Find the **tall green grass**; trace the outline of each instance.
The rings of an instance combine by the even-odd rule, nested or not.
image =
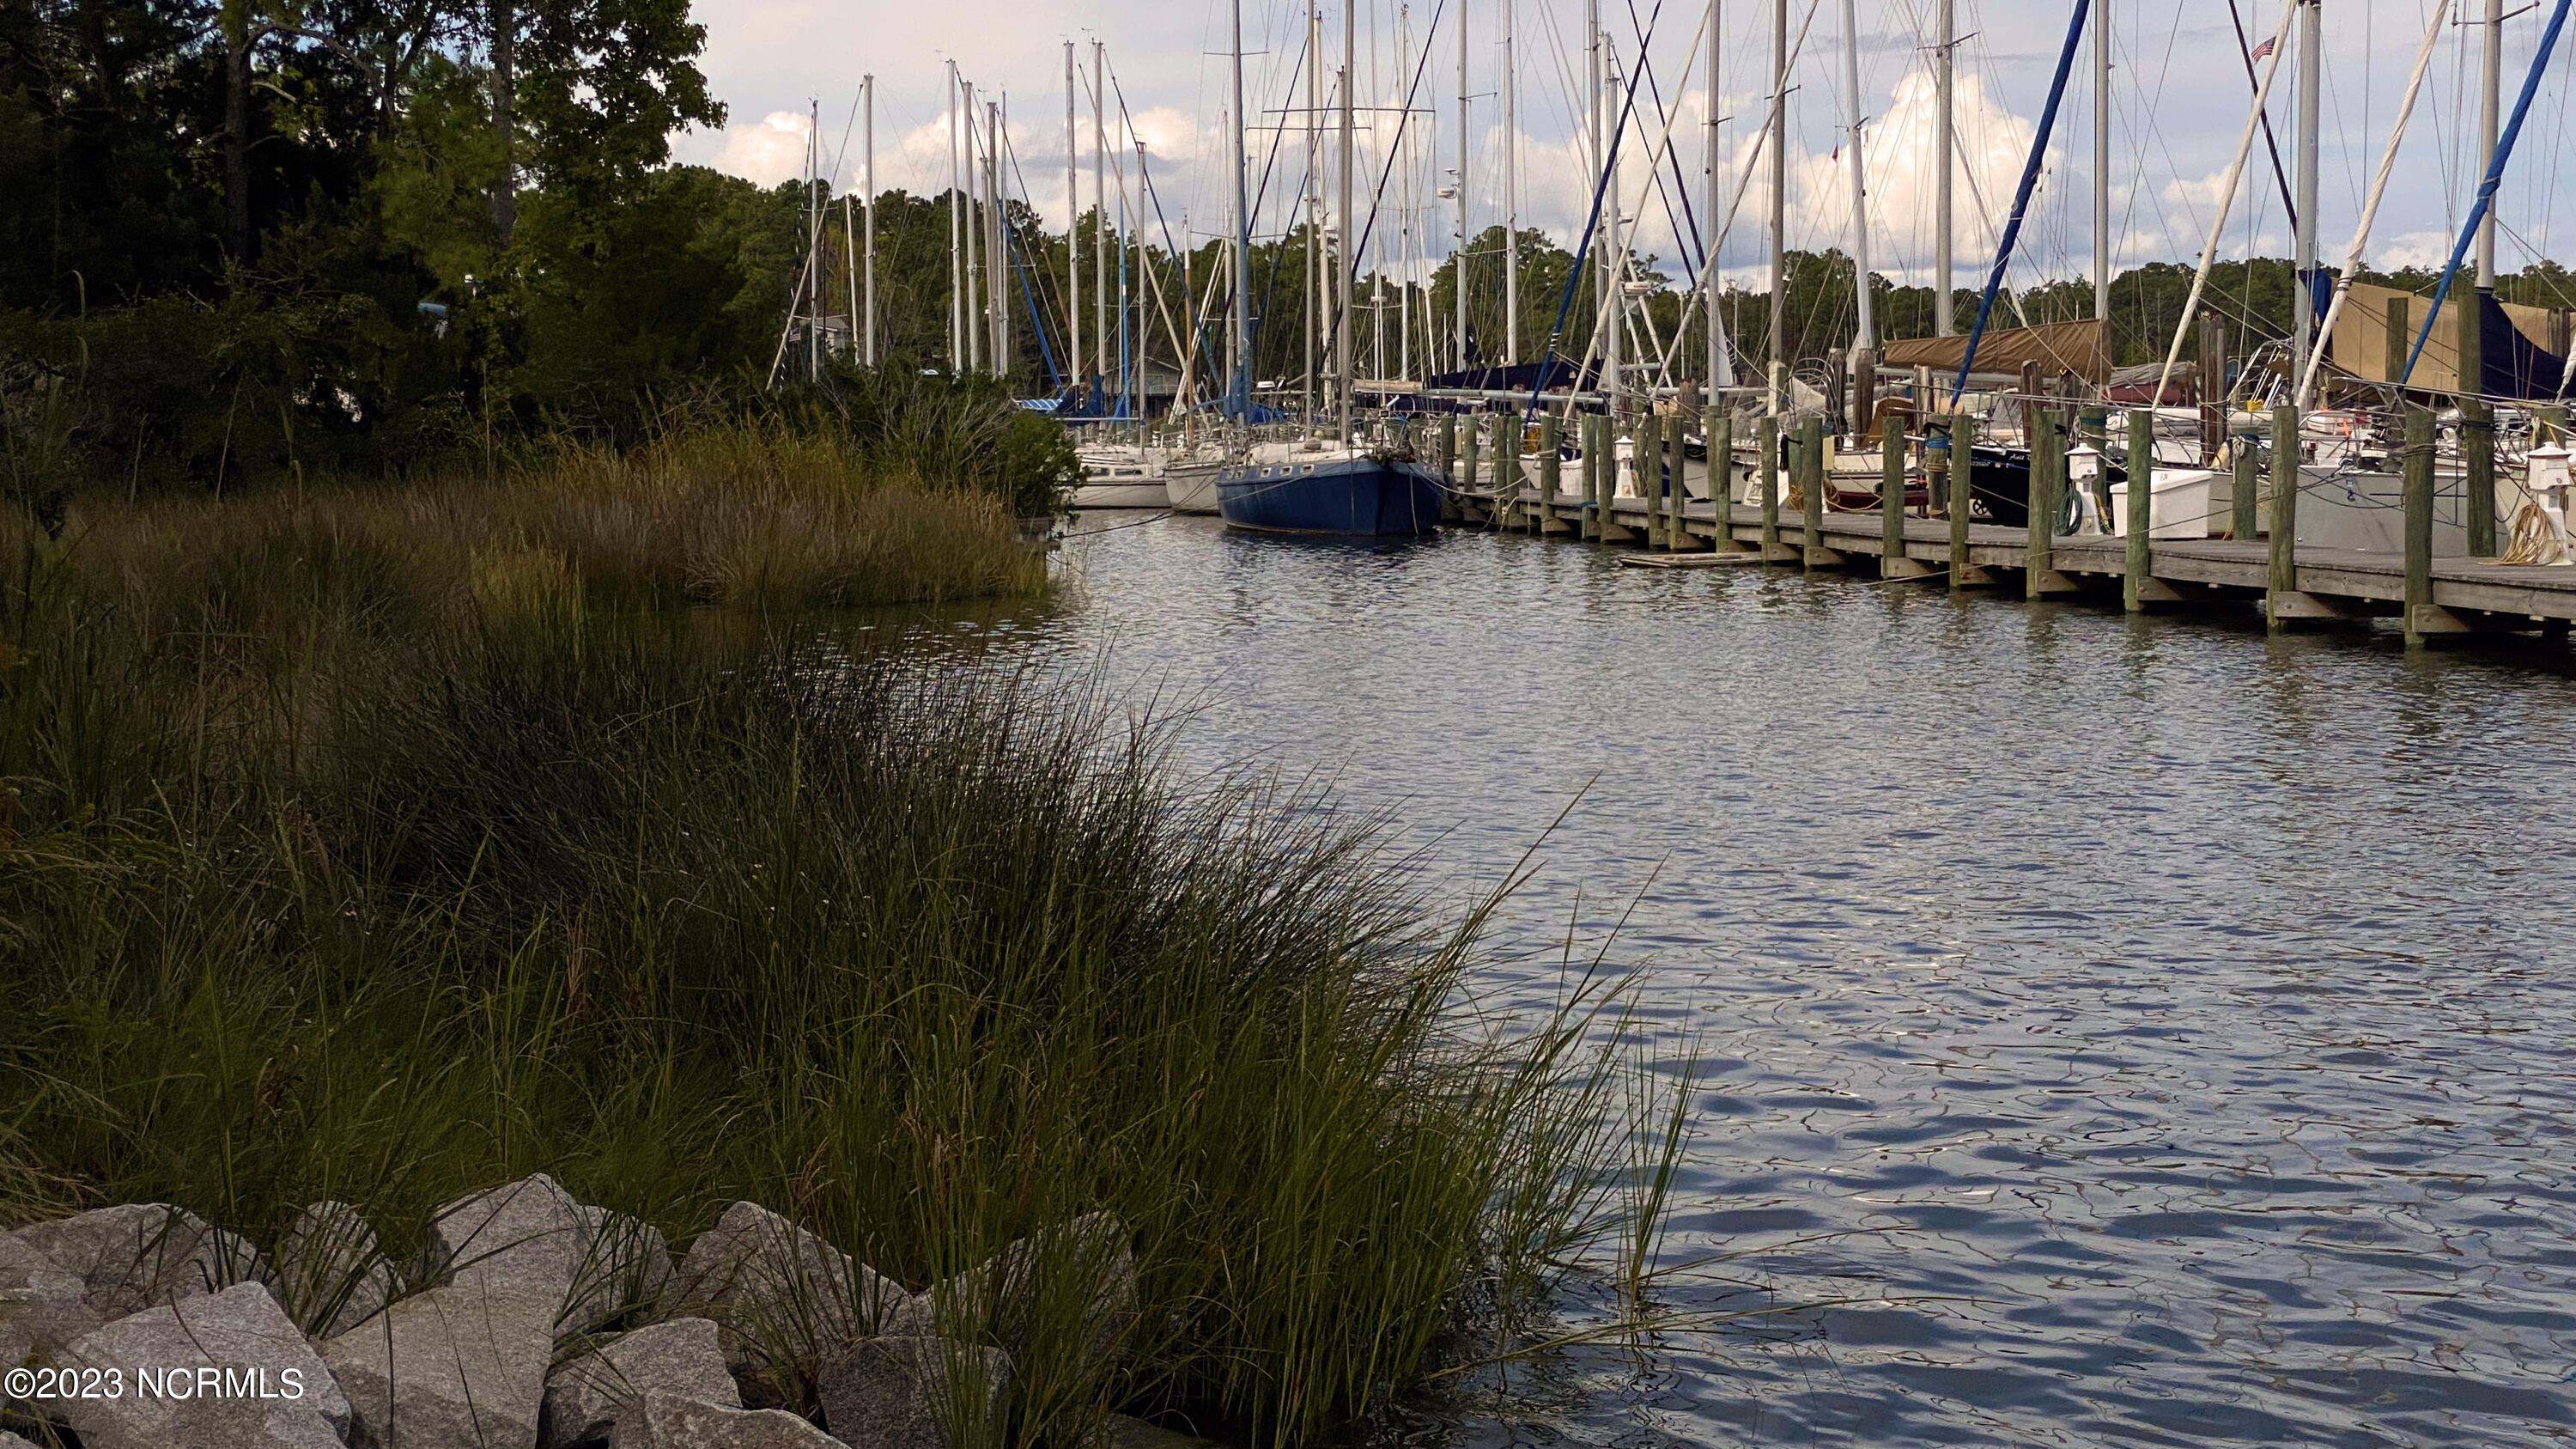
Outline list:
[[[1090,1356],[1078,1274],[1053,1274],[1014,1357],[1017,1443],[1084,1444],[1108,1408],[1163,1414],[1257,1444],[1311,1442],[1367,1418],[1501,1322],[1542,1309],[1549,1280],[1595,1236],[1617,1237],[1618,1075],[1586,1042],[1587,987],[1558,1019],[1503,1035],[1458,1009],[1483,912],[1436,913],[1398,882],[1365,830],[1254,779],[1178,791],[1157,770],[1155,741],[1085,686],[1043,683],[996,659],[928,661],[841,648],[811,615],[714,643],[684,615],[636,606],[687,576],[688,530],[612,477],[598,504],[462,495],[259,504],[249,517],[153,511],[76,526],[59,545],[21,525],[0,599],[0,997],[0,1223],[118,1200],[170,1200],[268,1242],[302,1202],[356,1202],[402,1251],[441,1201],[537,1170],[685,1240],[740,1197],[790,1215],[915,1290],[954,1277],[1030,1231],[1105,1209],[1135,1233],[1143,1311],[1107,1379]],[[774,1346],[769,1397],[810,1405],[815,1364],[792,1341]],[[697,496],[678,460],[662,475],[682,500]],[[807,587],[725,598],[813,600]],[[385,531],[416,508],[408,549]]]

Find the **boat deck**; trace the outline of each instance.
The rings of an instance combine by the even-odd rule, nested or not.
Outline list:
[[[2542,629],[2557,633],[2576,619],[2576,567],[2507,566],[2470,558],[2435,558],[2431,575],[2431,632]],[[1884,561],[1884,519],[1878,511],[1826,513],[1812,539],[1801,514],[1785,509],[1778,514],[1775,561],[1851,567],[1875,559],[1882,575],[1945,581],[1953,562],[1949,520],[1906,518],[1903,560]],[[2102,536],[2055,538],[2038,589],[2028,589],[2029,537],[2025,528],[1970,525],[1962,584],[2001,585],[2000,572],[2015,573],[2013,593],[2120,595],[2127,568],[2127,539]],[[2270,590],[2270,546],[2266,541],[2151,540],[2144,601],[2157,604],[2251,602],[2259,607]],[[2405,560],[2401,554],[2304,547],[2296,553],[2296,597],[2281,601],[2283,617],[2364,619],[2403,614],[2406,593]],[[1527,527],[1529,513],[1539,513],[1547,534],[1576,538],[1586,509],[1577,496],[1559,493],[1542,506],[1533,493],[1502,510],[1490,490],[1451,490],[1458,523],[1491,527],[1507,511],[1507,526]],[[1717,504],[1691,500],[1683,510],[1687,549],[1710,549],[1722,533],[1731,546],[1761,549],[1764,539],[1760,509],[1731,504],[1721,524]],[[1612,499],[1611,542],[1644,542],[1649,532],[1648,499]]]

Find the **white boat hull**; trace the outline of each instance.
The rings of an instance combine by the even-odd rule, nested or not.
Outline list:
[[[1165,483],[1160,478],[1148,480],[1086,483],[1075,488],[1071,497],[1071,506],[1076,509],[1162,509],[1170,507],[1169,492]]]

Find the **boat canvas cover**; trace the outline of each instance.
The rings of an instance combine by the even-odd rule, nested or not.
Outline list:
[[[2499,302],[2468,287],[2454,287],[2407,380],[2410,387],[2436,391],[2461,391],[2458,308],[2472,303],[2479,307],[2482,384],[2475,391],[2487,396],[2548,399],[2556,397],[2566,360],[2550,350],[2551,309]],[[2355,283],[2336,323],[2328,357],[2337,371],[2370,381],[2390,382],[2404,370],[2405,354],[2424,325],[2431,298],[2379,285]],[[2389,323],[2392,302],[2403,307],[2401,331],[2392,344]]]
[[[2047,378],[2066,371],[2097,385],[2108,380],[2110,364],[2104,328],[2096,318],[2018,328],[1988,330],[1978,343],[1973,371],[1980,373],[2017,374],[2026,362],[2036,361]],[[1880,347],[1882,367],[1927,367],[1938,373],[1956,374],[1966,359],[1969,339],[1964,336],[1891,340]]]

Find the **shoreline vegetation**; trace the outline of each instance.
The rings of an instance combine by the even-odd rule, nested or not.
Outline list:
[[[537,1173],[686,1247],[739,1200],[760,1204],[914,1292],[951,1279],[1047,1227],[1105,1213],[1129,1234],[1140,1308],[1104,1381],[1085,1315],[1039,1316],[1014,1343],[1009,1443],[1086,1446],[1112,1410],[1252,1445],[1319,1443],[1356,1433],[1458,1363],[1524,1343],[1570,1263],[1650,1254],[1632,1214],[1635,1129],[1608,978],[1580,975],[1556,1018],[1503,1031],[1458,1007],[1488,903],[1441,915],[1405,886],[1362,827],[1251,776],[1181,792],[1161,776],[1155,736],[1085,682],[1044,684],[1009,661],[854,644],[828,609],[1041,596],[1045,563],[1016,538],[1010,501],[934,465],[886,467],[881,430],[726,422],[633,447],[536,450],[487,476],[128,503],[89,493],[52,530],[18,508],[0,534],[0,1229],[109,1204],[164,1203],[271,1244],[313,1203],[353,1204],[402,1264],[434,1237],[439,1206]],[[812,1412],[820,1359],[787,1347],[769,1357],[763,1395]]]

